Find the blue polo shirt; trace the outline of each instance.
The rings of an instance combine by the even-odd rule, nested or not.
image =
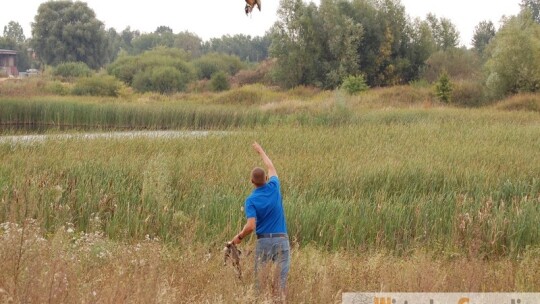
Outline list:
[[[256,218],[256,234],[269,233],[287,233],[286,223],[285,219],[283,206],[279,180],[277,176],[272,176],[266,184],[253,190],[246,200],[245,203],[245,212],[247,218]]]

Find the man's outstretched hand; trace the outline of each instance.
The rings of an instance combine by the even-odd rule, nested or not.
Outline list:
[[[260,154],[265,152],[264,151],[262,147],[256,142],[255,141],[252,145],[253,149],[258,153]]]

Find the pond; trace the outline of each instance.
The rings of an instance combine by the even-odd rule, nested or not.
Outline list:
[[[119,131],[115,132],[102,132],[88,133],[42,134],[20,135],[0,136],[0,144],[5,143],[30,143],[43,142],[49,140],[83,139],[85,140],[102,139],[124,139],[147,138],[170,138],[203,137],[211,135],[224,135],[228,133],[224,131],[124,131],[122,132]]]

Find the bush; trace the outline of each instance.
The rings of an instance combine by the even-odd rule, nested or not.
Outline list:
[[[502,101],[495,106],[497,109],[511,111],[529,111],[540,112],[540,94],[525,93],[521,93],[510,97]]]
[[[151,79],[154,90],[161,93],[171,93],[185,90],[189,79],[179,71],[172,67],[161,67],[153,70]]]
[[[264,61],[259,63],[258,63],[254,69],[244,69],[237,72],[232,79],[232,83],[241,86],[251,84],[258,84],[273,85],[271,74],[271,69],[276,65],[276,60],[268,59]]]
[[[47,83],[45,86],[45,91],[48,93],[63,96],[68,95],[70,92],[70,88],[64,84],[58,81],[54,81]]]
[[[194,79],[194,74],[193,67],[186,61],[189,56],[183,51],[164,48],[157,48],[151,51],[148,51],[140,55],[134,56],[124,56],[120,57],[107,68],[108,73],[118,78],[128,85],[133,85],[136,74],[144,73],[150,70],[161,67],[171,67],[176,69],[183,74],[188,74],[189,79]]]
[[[244,65],[238,57],[221,54],[211,53],[197,59],[193,61],[193,65],[197,72],[199,79],[210,79],[215,72],[221,71],[226,73],[232,76],[236,74]]]
[[[109,74],[114,76],[124,82],[125,84],[130,85],[133,83],[133,79],[136,74],[141,70],[141,68],[138,63],[139,59],[133,56],[123,56],[125,57],[120,57],[114,62],[108,66],[107,70]]]
[[[228,82],[227,75],[222,71],[221,71],[214,73],[214,74],[211,79],[210,83],[212,90],[217,92],[224,91],[228,90],[230,87],[229,80]]]
[[[238,89],[232,90],[225,93],[218,95],[215,101],[220,103],[235,104],[248,105],[259,104],[263,102],[263,93],[259,86],[254,87],[245,87]]]
[[[67,62],[58,65],[54,68],[52,72],[53,76],[62,78],[66,80],[70,80],[81,77],[87,77],[91,75],[92,71],[85,63],[81,62]]]
[[[452,93],[452,99],[454,103],[458,104],[463,106],[474,107],[482,106],[486,101],[485,94],[484,95],[485,90],[483,85],[479,81],[460,81],[453,84]]]
[[[348,94],[353,95],[361,92],[366,91],[370,88],[369,87],[366,83],[365,79],[363,75],[361,75],[355,76],[351,75],[346,78],[345,79],[342,84],[342,89],[344,89]]]
[[[172,93],[185,90],[188,84],[192,79],[192,74],[183,72],[172,67],[157,67],[152,69],[147,69],[146,71],[142,71],[135,75],[132,87],[139,92],[146,92],[153,91],[163,93]]]
[[[96,75],[91,77],[81,78],[77,81],[73,89],[72,90],[72,94],[76,95],[89,96],[104,96],[117,97],[122,87],[122,85],[115,77],[107,75]]]

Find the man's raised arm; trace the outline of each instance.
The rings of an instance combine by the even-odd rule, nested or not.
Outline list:
[[[260,155],[268,171],[268,177],[277,176],[277,173],[275,168],[272,162],[263,149],[256,141],[252,146],[253,146],[254,150]]]

